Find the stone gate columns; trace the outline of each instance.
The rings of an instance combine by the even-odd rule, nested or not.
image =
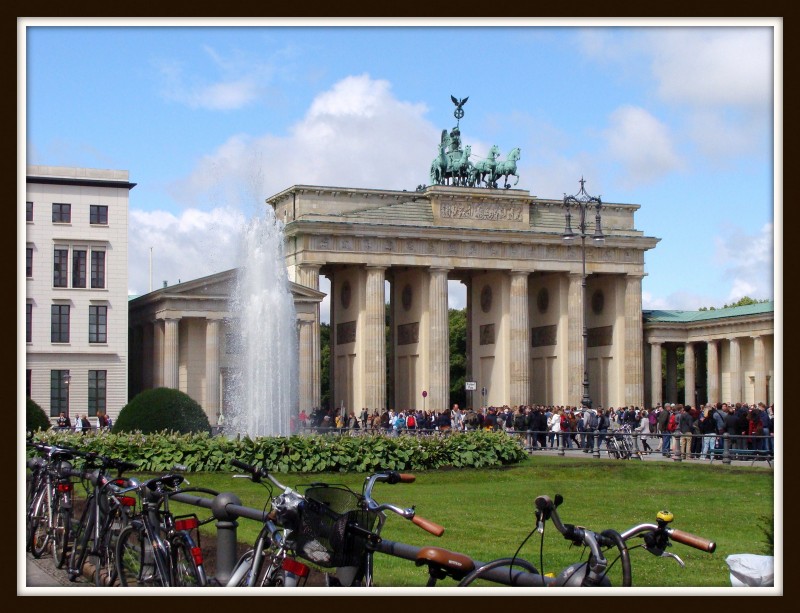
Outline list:
[[[707,352],[707,390],[708,400],[711,404],[720,402],[719,375],[719,364],[718,345],[716,341],[708,341]]]
[[[430,342],[429,353],[430,376],[429,389],[429,401],[427,405],[429,409],[439,411],[449,408],[449,330],[447,277],[449,269],[445,268],[431,268],[429,283]]]
[[[205,378],[206,382],[206,391],[205,410],[210,419],[216,416],[220,411],[220,388],[219,383],[220,379],[219,366],[220,368],[219,355],[219,337],[220,321],[217,319],[206,319],[206,374]]]
[[[307,413],[321,404],[321,356],[320,323],[320,306],[316,303],[314,320],[301,323],[299,343],[300,387],[299,409],[305,409]],[[319,276],[320,266],[305,264],[298,268],[298,283],[319,291]],[[331,308],[333,308],[333,300],[331,300]],[[331,360],[331,368],[335,360]],[[333,380],[332,370],[330,379]]]
[[[364,365],[365,381],[365,388],[364,406],[372,408],[381,408],[386,406],[386,355],[385,332],[385,293],[384,288],[386,267],[367,266],[366,297],[365,361]],[[357,414],[360,408],[353,407]],[[446,272],[445,274],[445,290],[446,288]]]
[[[658,342],[651,342],[651,357],[650,361],[651,367],[651,402],[653,408],[663,403],[662,394],[662,344]]]
[[[163,386],[168,388],[179,389],[179,324],[180,320],[175,318],[166,318],[164,321],[165,328],[164,335],[164,367]]]
[[[583,363],[584,354],[583,339],[584,320],[585,316],[581,274],[569,274],[568,301],[568,336],[567,385],[567,404],[579,406],[583,395],[583,375],[585,367]]]
[[[764,342],[764,337],[760,335],[753,337],[754,345],[754,368],[755,372],[754,383],[754,403],[762,402],[768,403],[768,393],[766,375],[766,368]]]
[[[510,406],[529,404],[530,382],[530,357],[528,295],[528,272],[518,271],[511,271],[510,301]]]
[[[740,339],[734,337],[729,339],[730,359],[730,401],[734,403],[743,401],[742,388],[741,355]]]
[[[626,279],[624,311],[625,331],[624,364],[625,400],[628,405],[644,407],[644,383],[642,314],[642,292],[641,287],[642,279],[641,275],[627,275]]]
[[[666,392],[665,390],[666,401],[673,403],[677,402],[677,349],[675,345],[671,344],[667,344],[666,347]]]
[[[685,393],[684,404],[690,406],[695,406],[696,368],[695,348],[693,343],[685,343],[684,365]]]

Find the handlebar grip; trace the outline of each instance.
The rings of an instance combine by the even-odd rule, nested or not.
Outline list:
[[[399,482],[404,483],[413,483],[416,479],[415,475],[408,473],[400,473],[399,476]]]
[[[676,529],[670,529],[669,534],[670,538],[681,543],[712,554],[716,548],[716,543],[702,537]]]
[[[435,536],[439,537],[445,532],[445,528],[433,522],[419,516],[415,515],[411,520],[414,524],[427,531]]]
[[[256,472],[255,467],[251,465],[234,458],[230,460],[230,464],[235,467],[243,470],[252,473]]]

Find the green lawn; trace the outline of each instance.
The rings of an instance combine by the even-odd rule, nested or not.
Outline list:
[[[419,546],[432,545],[462,552],[482,561],[512,556],[535,525],[533,501],[539,494],[562,494],[565,500],[559,510],[563,521],[588,527],[598,532],[610,528],[620,531],[640,522],[654,522],[657,511],[667,509],[676,516],[672,526],[716,541],[718,550],[710,555],[676,543],[671,550],[685,561],[686,569],[669,559],[658,558],[640,549],[631,551],[634,585],[652,587],[723,587],[731,585],[725,558],[732,553],[765,553],[767,539],[761,527],[761,517],[773,518],[773,472],[767,468],[663,462],[642,462],[550,457],[532,457],[519,465],[500,469],[444,470],[417,473],[415,484],[377,485],[373,496],[380,502],[391,502],[403,507],[415,505],[418,514],[447,527],[444,535],[438,539],[391,513],[382,532],[385,538]],[[263,508],[267,490],[245,479],[233,479],[230,473],[200,473],[187,476],[192,485],[236,493],[246,507]],[[410,562],[378,554],[374,563],[377,586],[423,586],[426,580],[425,571]],[[579,559],[582,551],[569,545],[548,522],[544,536],[543,571],[556,572]],[[289,485],[322,481],[345,484],[360,491],[366,474],[329,474],[319,475],[281,474],[279,480]],[[536,532],[519,554],[541,568],[540,555],[541,536]],[[238,533],[239,541],[254,542],[259,526],[254,521],[242,519]],[[612,582],[617,582],[618,563],[611,569]],[[204,528],[213,532],[213,522]],[[455,586],[451,580],[439,584]]]

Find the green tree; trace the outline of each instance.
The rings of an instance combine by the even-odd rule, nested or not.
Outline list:
[[[331,399],[331,386],[330,375],[331,353],[331,324],[321,323],[320,327],[321,377],[321,406],[325,407],[329,406]]]
[[[27,398],[26,405],[26,431],[30,432],[34,432],[38,430],[46,430],[50,429],[51,423],[43,409],[36,402],[29,398]]]
[[[210,432],[211,428],[207,417],[198,403],[186,394],[178,390],[162,387],[143,391],[132,399],[121,411],[111,430],[115,433],[139,431],[146,434],[159,432],[163,430],[181,433],[200,432]]]
[[[457,403],[462,407],[466,407],[466,393],[465,389],[467,354],[467,326],[466,309],[449,309],[450,391],[451,402]]]
[[[755,299],[748,296],[744,296],[737,301],[729,304],[724,304],[722,308],[729,308],[742,306],[746,306],[754,304],[768,303],[772,299]],[[716,307],[712,306],[710,307],[701,307],[697,310],[702,311],[712,311],[716,310]]]

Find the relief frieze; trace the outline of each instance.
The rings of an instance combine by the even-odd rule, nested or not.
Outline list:
[[[587,347],[593,347],[608,346],[612,345],[613,339],[613,326],[600,326],[602,327],[591,328],[587,330]]]
[[[419,342],[419,322],[412,323],[397,326],[397,344],[400,345],[414,344]]]
[[[557,325],[546,325],[548,326],[543,326],[531,328],[531,347],[536,347],[553,346],[557,344]]]
[[[495,324],[487,324],[480,326],[480,345],[491,345],[495,344]]]
[[[469,219],[485,221],[500,221],[523,222],[523,217],[522,208],[517,205],[508,205],[497,203],[467,203],[447,202],[440,205],[440,215],[442,218],[463,219]]]
[[[338,345],[352,343],[356,341],[356,321],[350,321],[337,324],[336,333],[336,344]]]

